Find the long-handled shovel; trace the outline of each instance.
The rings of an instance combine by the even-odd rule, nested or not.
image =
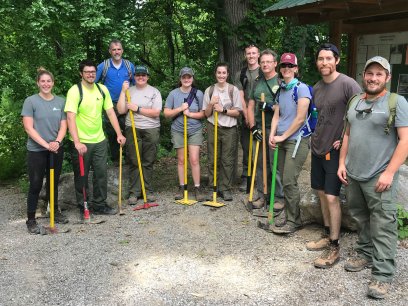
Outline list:
[[[217,202],[217,160],[218,156],[217,152],[218,148],[217,144],[218,140],[217,138],[218,130],[218,112],[214,111],[214,176],[213,181],[214,179],[213,186],[213,199],[214,200],[210,201],[203,202],[203,206],[204,205],[215,207],[221,207],[225,205],[225,204],[221,202]]]
[[[123,215],[125,214],[122,209],[122,167],[123,153],[123,149],[121,145],[120,147],[119,166],[119,184],[118,201],[119,215]]]
[[[252,212],[253,210],[253,204],[252,206],[253,201],[254,185],[255,185],[256,171],[258,158],[259,152],[259,141],[256,141],[255,153],[254,160],[253,168],[252,177],[250,188],[249,196],[248,200],[244,199],[244,205],[248,212]],[[251,137],[252,139],[252,134]]]
[[[252,154],[253,140],[252,133],[253,132],[249,131],[250,136],[249,139],[249,145],[248,160],[247,179],[247,183],[246,194],[248,194],[250,193],[251,185],[251,176],[252,158]]]
[[[187,149],[188,144],[187,135],[187,117],[188,116],[184,115],[184,183],[184,198],[180,200],[177,200],[176,203],[186,205],[191,205],[197,203],[197,201],[195,200],[189,200],[188,197],[188,183],[187,166],[188,162],[187,157]]]
[[[275,196],[276,178],[277,171],[278,155],[278,146],[276,146],[274,151],[274,155],[273,168],[272,175],[271,188],[270,203],[267,222],[263,223],[260,221],[257,222],[258,227],[268,230],[270,225],[273,225],[274,221],[274,200]]]
[[[135,148],[138,164],[139,173],[143,198],[144,204],[136,206],[133,210],[137,210],[146,209],[157,206],[159,205],[156,203],[148,203],[147,200],[142,167],[141,162],[140,154],[137,139],[136,129],[135,127],[133,111],[129,110],[131,124],[132,126],[133,137]],[[129,105],[131,103],[129,91],[127,89],[126,94],[126,95],[128,103]]]
[[[49,206],[50,212],[49,216],[50,220],[50,225],[48,226],[41,226],[40,228],[40,232],[42,235],[51,234],[62,233],[66,233],[70,231],[70,229],[65,229],[59,230],[55,225],[55,196],[54,192],[55,182],[55,175],[54,177],[55,166],[54,159],[55,153],[51,152],[49,152],[49,189],[50,187],[49,194]]]

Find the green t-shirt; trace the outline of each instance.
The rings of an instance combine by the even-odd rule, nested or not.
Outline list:
[[[259,104],[261,103],[261,94],[264,93],[265,97],[265,102],[269,104],[275,104],[274,98],[271,94],[266,83],[267,82],[270,88],[275,95],[279,87],[278,83],[278,79],[277,74],[276,76],[266,81],[264,78],[261,78],[256,82],[254,90],[250,93],[250,99],[253,99],[255,102],[255,118],[258,128],[260,128],[262,123],[262,117],[261,112],[259,108]],[[270,128],[273,115],[273,112],[265,112],[265,124],[266,128]]]
[[[108,90],[103,84],[98,84],[105,94],[105,100],[94,83],[93,89],[89,89],[82,85],[83,94],[83,98],[79,108],[78,105],[80,98],[79,90],[77,85],[72,86],[69,90],[67,94],[65,109],[65,112],[71,112],[77,114],[76,118],[76,122],[79,140],[83,143],[98,143],[104,140],[105,137],[102,126],[102,111],[113,108],[111,97]],[[72,136],[68,137],[72,140]]]

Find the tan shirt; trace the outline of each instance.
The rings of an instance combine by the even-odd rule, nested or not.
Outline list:
[[[213,95],[220,97],[220,102],[223,108],[230,109],[236,109],[242,112],[242,104],[238,88],[231,84],[227,84],[223,90],[219,88],[215,84]],[[218,125],[222,127],[232,127],[237,125],[237,117],[232,117],[222,113],[218,113]],[[210,99],[209,94],[210,86],[205,91],[203,105],[203,111],[209,106]],[[228,86],[233,86],[233,100],[231,101],[229,94]],[[214,111],[213,114],[209,117],[207,119],[210,123],[214,124]]]

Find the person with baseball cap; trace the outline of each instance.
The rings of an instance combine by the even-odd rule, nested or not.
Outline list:
[[[350,101],[345,120],[346,128],[340,152],[338,175],[342,183],[346,185],[346,194],[351,216],[356,220],[359,227],[358,238],[355,249],[357,255],[347,260],[344,267],[347,271],[355,272],[360,271],[367,267],[371,267],[371,280],[368,285],[368,290],[367,294],[371,297],[379,299],[386,297],[388,291],[395,272],[395,259],[398,235],[396,214],[397,210],[395,199],[398,182],[398,169],[405,161],[408,155],[408,103],[404,97],[387,91],[386,84],[391,80],[391,68],[389,63],[384,57],[376,56],[367,61],[363,73],[363,84],[364,92],[358,95]],[[395,99],[396,108],[390,108],[392,99]],[[390,115],[392,120],[390,125]]]
[[[205,200],[200,182],[200,165],[199,161],[200,151],[203,141],[202,124],[201,120],[205,117],[204,112],[202,109],[203,103],[203,92],[197,89],[194,83],[194,71],[189,67],[185,67],[180,70],[179,77],[178,87],[170,92],[166,100],[164,108],[164,117],[172,119],[171,132],[173,147],[176,149],[178,162],[178,170],[179,188],[175,198],[177,201],[183,199],[184,195],[184,114],[187,116],[187,138],[189,158],[194,185],[194,193],[197,201],[201,201]]]
[[[324,251],[314,262],[315,267],[322,268],[330,268],[340,260],[340,247],[339,243],[341,222],[341,209],[339,195],[342,184],[337,175],[337,171],[339,163],[340,141],[342,134],[347,103],[353,95],[361,92],[361,88],[355,80],[337,71],[337,66],[340,62],[340,54],[338,48],[329,42],[320,46],[316,53],[316,66],[322,78],[313,87],[313,97],[318,113],[318,121],[314,132],[311,137],[311,187],[316,190],[319,197],[324,223],[324,231],[321,238],[315,241],[311,241],[306,244],[306,248],[310,251]]]
[[[312,98],[308,86],[298,80],[298,63],[296,55],[292,53],[284,53],[281,57],[279,65],[279,76],[282,81],[276,99],[276,103],[274,106],[274,114],[272,120],[269,141],[269,145],[273,150],[278,149],[278,169],[282,178],[286,217],[285,223],[281,224],[275,223],[272,227],[264,228],[268,231],[271,231],[276,234],[289,234],[298,230],[302,225],[300,217],[300,192],[298,183],[298,179],[300,172],[309,152],[309,137],[303,137],[301,131],[307,117],[309,105]],[[295,101],[294,94],[295,89],[297,92],[297,101]]]
[[[156,160],[157,151],[160,138],[160,114],[162,107],[162,99],[160,91],[156,88],[148,84],[150,75],[147,67],[138,64],[135,68],[135,81],[136,85],[129,87],[129,81],[123,83],[117,106],[119,114],[127,114],[125,134],[128,140],[126,148],[127,156],[129,160],[129,192],[128,205],[135,205],[139,199],[143,199],[140,176],[138,168],[138,162],[135,150],[131,120],[128,110],[134,111],[134,123],[137,130],[137,140],[140,150],[140,158],[143,171],[144,183],[146,189],[148,202],[156,201],[153,194],[153,167]],[[126,99],[126,92],[128,89],[131,100],[129,104]]]

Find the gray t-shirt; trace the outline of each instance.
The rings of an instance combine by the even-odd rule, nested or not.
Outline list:
[[[293,92],[294,88],[289,90],[281,89],[279,95],[278,99],[279,109],[279,120],[277,128],[277,135],[282,135],[290,126],[296,117],[297,113],[297,109],[298,103],[294,101]],[[311,99],[311,95],[308,86],[303,83],[300,83],[297,90],[298,100],[302,98],[306,98]],[[303,125],[299,129],[288,138],[288,140],[292,140],[297,138]]]
[[[389,135],[386,135],[384,129],[388,121],[389,113],[388,99],[390,94],[387,94],[373,101],[368,101],[362,98],[353,100],[347,112],[347,119],[350,125],[350,132],[346,162],[347,175],[356,180],[361,181],[367,181],[385,170],[390,161],[398,142],[397,131],[391,127]],[[399,96],[397,102],[395,122],[395,127],[404,127],[408,126],[408,103],[403,96]],[[372,108],[372,112],[359,114],[355,109],[357,104],[357,110],[362,110],[370,107],[375,103]]]
[[[180,107],[184,101],[188,97],[189,93],[185,93],[180,90],[180,88],[176,88],[170,92],[166,100],[164,108],[173,109]],[[195,97],[189,107],[189,112],[199,112],[202,110],[203,102],[203,91],[197,90]],[[187,127],[188,135],[193,134],[202,128],[202,124],[201,120],[192,118],[187,118]],[[184,116],[179,116],[173,120],[171,127],[172,130],[177,132],[184,133]]]
[[[339,74],[337,78],[332,83],[326,83],[322,80],[316,83],[313,89],[313,99],[318,111],[318,120],[315,131],[311,137],[311,147],[312,153],[318,156],[323,156],[331,150],[334,142],[340,139],[343,130],[344,120],[344,115],[346,111],[346,107],[347,103],[352,96],[361,92],[361,88],[355,80],[343,74]]]
[[[64,111],[65,101],[63,98],[56,96],[50,101],[45,100],[38,94],[36,94],[26,98],[23,105],[21,116],[26,117],[32,117],[34,128],[45,141],[48,142],[54,141],[57,137],[61,121],[66,119],[66,115]],[[28,136],[27,149],[35,152],[47,150]]]
[[[259,71],[260,67],[258,66],[255,70],[246,69],[247,84],[246,87],[244,91],[244,98],[247,106],[250,97],[250,93],[253,91],[255,82],[259,75]],[[236,73],[234,80],[234,84],[239,90],[243,90],[243,85],[241,82],[240,78],[241,74],[241,70]]]

